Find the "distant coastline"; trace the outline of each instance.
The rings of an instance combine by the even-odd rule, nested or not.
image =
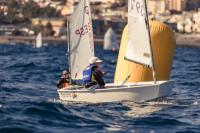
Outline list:
[[[29,45],[35,44],[36,38],[36,36],[0,36],[0,44],[16,44],[14,43],[18,44],[16,43],[27,44],[31,44]],[[54,44],[63,44],[67,43],[67,39],[66,38],[56,37],[43,37],[42,39],[43,43]],[[96,37],[94,41],[98,44],[102,43],[103,41],[102,37],[98,37],[97,39]]]
[[[200,47],[200,34],[184,34],[176,33],[176,42],[177,46],[185,46],[196,47]],[[24,44],[28,44],[32,45],[35,44],[36,37],[34,36],[0,36],[0,44],[15,44],[19,43]],[[44,43],[53,44],[63,44],[67,43],[67,39],[66,38],[54,37],[43,37],[43,41]],[[103,37],[101,36],[96,36],[94,40],[96,45],[102,45],[103,43]],[[119,39],[121,39],[120,36]]]
[[[176,36],[176,42],[178,46],[185,46],[196,47],[200,47],[200,34],[183,34],[177,33]]]

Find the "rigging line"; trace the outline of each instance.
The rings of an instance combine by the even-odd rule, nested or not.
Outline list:
[[[122,82],[121,84],[120,82],[120,86],[123,86],[129,79],[131,75],[129,73],[129,63],[131,62],[128,62],[128,70],[126,74],[127,75],[126,77]]]
[[[142,75],[140,76],[140,80],[141,82],[144,77],[144,68],[145,66],[143,64]]]
[[[133,71],[130,72],[130,63],[132,62],[128,62],[128,70],[126,78],[127,80],[133,75]]]
[[[149,20],[148,16],[147,1],[145,0],[144,1],[146,13],[146,20],[148,29],[148,33],[150,46],[151,53],[150,51],[151,55],[152,68],[152,72],[154,83],[155,84],[156,84],[156,80],[157,82],[156,77],[155,63],[153,57],[154,57],[153,54],[153,50],[151,36],[150,31]]]
[[[67,36],[68,40],[67,38],[68,44],[68,52],[67,50],[68,56],[68,61],[69,69],[69,73],[70,77],[69,75],[70,85],[72,83],[72,79],[71,76],[72,78],[71,67],[71,61],[70,57],[71,59],[70,54],[70,35],[69,26],[69,22],[67,19]]]
[[[131,76],[130,71],[130,62],[128,62],[128,69],[126,77],[127,78],[130,74]]]

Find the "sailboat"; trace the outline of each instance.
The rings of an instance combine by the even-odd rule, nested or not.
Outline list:
[[[146,82],[140,82],[126,83],[130,75],[128,75],[126,79],[120,83],[116,84],[112,83],[106,84],[105,88],[93,90],[85,88],[82,86],[74,85],[64,88],[58,90],[59,97],[61,101],[76,102],[99,103],[111,102],[130,101],[139,102],[143,102],[165,96],[171,94],[174,82],[172,81],[156,81],[155,74],[156,76],[153,60],[153,55],[152,51],[148,20],[147,9],[146,4],[146,0],[140,0],[132,1],[134,0],[129,0],[129,4],[128,11],[129,12],[128,19],[128,26],[129,32],[127,45],[125,59],[130,61],[139,63],[151,67],[153,73],[154,81]],[[89,2],[88,0],[81,0],[78,6],[69,21],[68,27],[69,47],[68,51],[71,77],[73,80],[82,78],[82,72],[85,67],[89,65],[88,61],[90,57],[94,56],[94,49],[93,36],[91,16]],[[136,38],[136,37],[132,35],[139,34],[140,32],[140,36]]]
[[[104,50],[110,50],[115,51],[119,50],[119,46],[116,34],[115,33],[111,27],[107,30],[107,31],[104,36]]]
[[[35,49],[36,48],[41,48],[42,46],[42,33],[40,31],[36,37]]]

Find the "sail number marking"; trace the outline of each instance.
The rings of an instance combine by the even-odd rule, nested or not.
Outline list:
[[[88,23],[82,27],[76,30],[75,29],[75,34],[80,36],[81,37],[85,35],[90,31],[91,31],[91,23],[90,22]]]
[[[74,92],[72,93],[68,93],[64,94],[66,93],[61,93],[62,96],[68,98],[72,98],[73,99],[77,98],[77,94]]]
[[[140,2],[136,0],[131,0],[130,2],[130,6],[131,6],[130,10],[135,10],[136,8],[137,13],[142,16],[145,16],[145,12],[144,3]]]
[[[85,12],[88,16],[89,14],[89,6],[85,6]]]

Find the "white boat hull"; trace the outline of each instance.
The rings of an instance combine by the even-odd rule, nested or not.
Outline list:
[[[152,82],[144,82],[132,83],[128,83],[122,86],[111,84],[107,84],[105,89],[100,89],[92,90],[94,91],[85,88],[81,88],[76,86],[70,88],[74,88],[76,89],[65,88],[58,90],[58,92],[60,100],[64,101],[73,102],[78,102],[97,103],[116,102],[122,101],[126,101],[143,102],[154,99],[167,96],[171,94],[174,83],[173,81],[158,81],[156,85]]]

